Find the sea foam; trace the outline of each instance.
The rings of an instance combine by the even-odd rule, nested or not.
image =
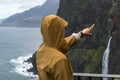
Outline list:
[[[11,63],[13,63],[11,64],[15,66],[14,67],[12,71],[10,72],[15,72],[22,75],[26,76],[33,77],[37,78],[38,76],[33,74],[33,72],[28,72],[27,70],[33,67],[32,63],[28,62],[25,61],[31,57],[33,56],[31,55],[27,55],[29,56],[19,56],[19,57],[15,59],[11,59],[10,62]]]

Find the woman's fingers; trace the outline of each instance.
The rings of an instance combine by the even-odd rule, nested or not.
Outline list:
[[[92,36],[92,33],[90,33],[91,30],[93,29],[94,25],[93,23],[91,27],[90,25],[89,31],[87,34],[87,35]]]
[[[90,31],[93,29],[94,25],[93,23],[92,27],[91,25],[89,29],[90,29]]]
[[[88,28],[86,28],[82,30],[82,32],[84,35],[93,36],[91,32],[91,31],[94,27],[94,24],[93,24]]]

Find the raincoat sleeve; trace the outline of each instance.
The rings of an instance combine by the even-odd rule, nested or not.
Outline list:
[[[70,47],[74,45],[77,41],[78,40],[74,37],[76,36],[71,35],[65,38],[65,39],[67,43]]]
[[[55,64],[56,65],[52,68],[52,72],[53,80],[73,80],[73,73],[69,63],[67,60],[68,59],[65,59],[61,60]]]

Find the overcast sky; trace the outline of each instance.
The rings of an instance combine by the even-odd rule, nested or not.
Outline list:
[[[6,18],[10,16],[11,15],[15,14],[16,13],[22,12],[30,8],[34,7],[38,5],[42,5],[46,0],[0,0],[0,19]]]

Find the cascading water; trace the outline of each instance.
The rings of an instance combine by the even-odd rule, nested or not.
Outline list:
[[[110,48],[110,44],[112,37],[110,37],[108,43],[107,48],[104,53],[103,57],[102,66],[102,74],[108,74],[108,68],[109,56]],[[103,78],[103,80],[108,80],[108,78]]]

